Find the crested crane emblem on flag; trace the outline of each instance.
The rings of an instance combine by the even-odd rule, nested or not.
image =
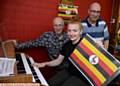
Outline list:
[[[99,60],[99,58],[95,55],[91,55],[89,58],[89,62],[94,65],[98,64]]]
[[[71,5],[67,4],[59,4],[58,11],[58,16],[62,17],[63,18],[65,22],[67,22],[71,19],[77,16],[75,15],[78,15],[78,6]]]
[[[95,41],[87,34],[81,41],[77,46],[73,52],[70,56],[69,59],[75,66],[85,77],[90,83],[93,86],[105,86],[109,84],[120,72],[117,71],[120,71],[120,62],[106,50],[102,47],[96,45]]]

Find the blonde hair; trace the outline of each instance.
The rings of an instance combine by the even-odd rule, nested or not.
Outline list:
[[[80,21],[71,21],[67,24],[69,25],[70,24],[78,24],[79,26],[79,28],[81,32],[83,31],[83,27]]]
[[[79,23],[80,19],[80,16],[78,14],[74,16],[69,20],[72,21],[78,21]]]

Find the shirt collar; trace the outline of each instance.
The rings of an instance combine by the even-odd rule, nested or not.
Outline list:
[[[92,27],[92,26],[88,21],[88,19],[89,15],[85,20],[88,26],[88,27]],[[98,27],[99,24],[97,23],[102,19],[99,18],[96,22],[95,26]]]
[[[54,33],[53,33],[56,39],[62,40],[64,35],[64,31],[61,36],[63,37],[60,38],[55,32],[54,30]]]

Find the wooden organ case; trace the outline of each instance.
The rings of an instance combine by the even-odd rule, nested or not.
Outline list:
[[[0,83],[30,83],[34,82],[36,83],[40,83],[40,86],[49,86],[47,82],[38,68],[31,66],[32,62],[33,64],[34,62],[33,58],[29,57],[28,57],[23,53],[15,53],[14,42],[10,41],[6,42],[1,42],[0,45],[0,57],[15,58],[16,60],[16,62],[14,66],[14,74],[9,76],[1,77],[0,78]]]

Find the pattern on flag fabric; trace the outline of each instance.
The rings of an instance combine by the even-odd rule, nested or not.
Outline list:
[[[68,21],[73,18],[77,15],[78,15],[78,6],[71,5],[65,4],[59,4],[58,11],[58,16],[62,17],[64,20]]]
[[[90,83],[91,85],[96,86],[105,86],[116,77],[119,73],[118,71],[120,70],[120,64],[118,60],[114,57],[106,50],[102,47],[98,46],[97,45],[91,37],[87,34],[81,41],[75,49],[71,55],[69,59],[70,59],[70,60],[81,73],[82,71],[82,73]]]

